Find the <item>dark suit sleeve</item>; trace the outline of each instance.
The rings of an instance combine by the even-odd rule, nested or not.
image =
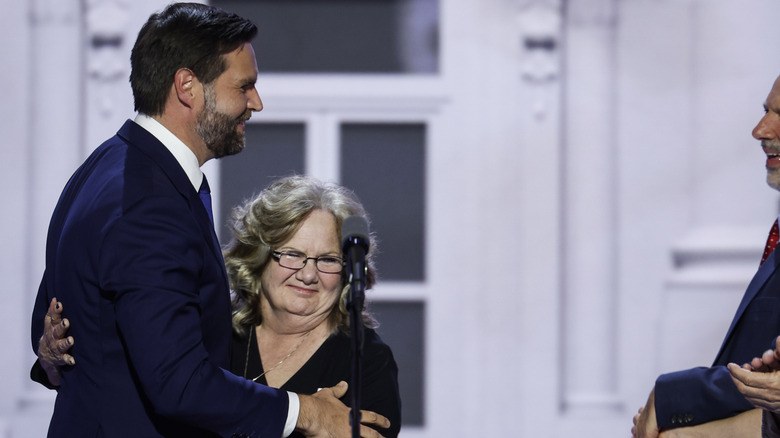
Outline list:
[[[54,385],[49,381],[48,376],[38,360],[36,360],[33,365],[30,371],[30,378],[34,381],[46,387],[46,388],[55,390],[59,388]]]
[[[238,435],[281,437],[287,415],[288,403],[287,393],[247,381],[218,367],[204,346],[204,337],[219,336],[229,337],[229,306],[212,309],[200,302],[206,299],[203,290],[211,288],[216,293],[227,294],[225,286],[212,284],[225,278],[204,277],[206,270],[219,266],[186,204],[172,201],[170,197],[152,196],[124,209],[123,216],[115,221],[101,245],[101,289],[104,294],[112,294],[117,327],[139,385],[156,413],[165,417],[214,431],[224,436]],[[219,323],[226,322],[227,330],[216,334],[203,332],[210,324],[209,313],[216,314],[211,320],[212,325],[222,328]]]
[[[662,429],[697,425],[711,421],[730,417],[754,408],[737,389],[730,376],[728,369],[724,366],[714,366],[709,368],[701,367],[662,375],[657,379],[655,389],[655,406],[658,426]]]

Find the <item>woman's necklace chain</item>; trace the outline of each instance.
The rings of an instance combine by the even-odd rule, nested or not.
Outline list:
[[[283,358],[277,363],[273,366],[252,379],[253,382],[257,382],[257,380],[278,367],[287,359],[293,355],[299,348],[307,337],[311,334],[312,330],[307,331],[301,338],[301,339],[293,349]],[[248,339],[246,357],[245,361],[245,365],[243,377],[246,379],[247,377],[248,366],[250,351],[251,347],[252,335],[255,331],[253,327],[250,331]],[[259,344],[258,349],[259,351]]]

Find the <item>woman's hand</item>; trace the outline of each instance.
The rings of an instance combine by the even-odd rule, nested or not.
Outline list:
[[[44,322],[44,331],[39,343],[37,354],[39,360],[42,367],[45,371],[50,383],[55,386],[60,386],[62,377],[62,367],[75,365],[75,358],[67,353],[73,345],[75,341],[72,336],[65,336],[69,327],[69,322],[67,318],[62,318],[63,306],[56,298],[52,298]]]

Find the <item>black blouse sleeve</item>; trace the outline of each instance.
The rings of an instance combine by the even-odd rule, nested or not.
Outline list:
[[[367,329],[365,333],[364,358],[362,362],[361,401],[362,409],[376,412],[388,418],[391,423],[390,429],[376,429],[386,438],[397,437],[401,424],[401,402],[398,384],[398,368],[391,350],[373,330]]]

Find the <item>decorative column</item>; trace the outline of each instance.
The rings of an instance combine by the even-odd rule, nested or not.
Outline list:
[[[563,408],[566,413],[616,412],[622,408],[617,392],[617,314],[617,250],[616,203],[617,185],[614,111],[615,63],[614,57],[616,8],[614,0],[590,0],[586,2],[572,1],[567,3],[566,18],[564,115],[562,157],[563,210],[562,219],[562,346]]]
[[[510,263],[519,270],[516,280],[522,295],[519,309],[505,309],[517,312],[513,317],[505,315],[503,321],[517,321],[518,325],[512,332],[521,346],[517,360],[511,362],[515,367],[508,375],[524,376],[516,380],[523,386],[510,388],[522,399],[519,436],[539,436],[539,424],[546,424],[551,437],[557,433],[550,426],[557,425],[560,402],[560,364],[561,248],[561,205],[562,85],[561,79],[564,3],[560,0],[524,0],[515,3],[515,25],[514,42],[519,70],[516,75],[518,112],[514,116],[520,128],[515,141],[517,163],[515,167],[517,192],[508,203],[518,203],[520,212],[514,219],[517,235],[507,241],[517,241]],[[503,433],[512,428],[508,423]]]
[[[29,142],[27,146],[29,165],[28,179],[22,188],[27,191],[27,228],[23,231],[27,237],[24,269],[26,282],[25,292],[29,297],[27,310],[31,308],[44,267],[45,244],[48,224],[61,190],[82,159],[80,149],[82,137],[82,48],[81,5],[78,0],[36,0],[30,4],[30,70],[29,109],[31,116],[28,120]],[[20,404],[37,403],[40,393],[47,402],[53,399],[53,394],[37,391],[38,385],[28,381],[26,386],[32,390]]]

